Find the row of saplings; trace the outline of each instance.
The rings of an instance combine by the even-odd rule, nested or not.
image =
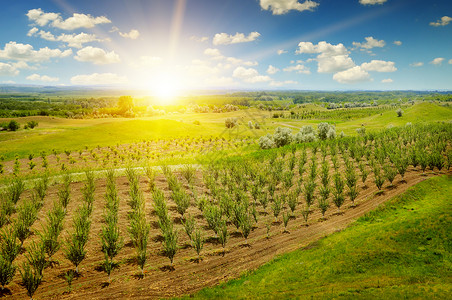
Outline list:
[[[301,213],[307,224],[311,207],[314,203],[319,176],[318,205],[324,217],[329,205],[330,193],[333,202],[339,210],[345,200],[344,191],[353,203],[358,194],[357,182],[358,178],[352,158],[359,162],[360,177],[364,184],[369,173],[355,145],[339,146],[345,166],[345,179],[338,172],[335,144],[330,144],[331,161],[336,172],[333,176],[333,186],[330,185],[329,163],[326,159],[327,154],[326,147],[321,147],[322,161],[319,172],[314,148],[306,181],[303,185],[303,175],[308,158],[305,147],[297,157],[295,150],[285,159],[286,152],[282,151],[279,158],[275,156],[260,163],[243,162],[227,165],[211,166],[205,173],[204,181],[212,197],[198,196],[195,186],[195,169],[187,165],[181,171],[191,189],[191,195],[187,193],[180,182],[168,167],[161,167],[167,179],[171,195],[182,218],[185,231],[198,255],[198,260],[205,241],[202,231],[196,225],[193,217],[185,214],[193,198],[224,250],[228,239],[228,221],[240,230],[246,241],[259,215],[256,208],[259,204],[266,210],[269,204],[276,221],[282,212],[285,231],[298,203],[298,195],[303,192],[305,203]],[[16,272],[13,262],[22,249],[24,242],[31,233],[30,228],[37,218],[38,211],[42,207],[48,184],[48,176],[37,181],[29,199],[20,206],[16,205],[24,189],[24,182],[18,177],[10,185],[2,196],[0,220],[1,227],[7,226],[1,231],[0,280],[2,288],[10,282]],[[51,258],[62,246],[58,238],[62,230],[70,195],[71,176],[66,175],[58,194],[58,200],[47,214],[45,226],[38,232],[39,242],[33,241],[27,249],[26,260],[20,270],[23,285],[31,298],[41,282],[44,268],[54,263]],[[94,173],[86,172],[87,182],[83,190],[83,200],[73,219],[73,229],[64,244],[65,257],[74,264],[75,269],[65,274],[70,289],[72,280],[78,273],[78,266],[85,258],[94,200]],[[102,267],[110,279],[111,271],[119,265],[113,260],[124,244],[118,228],[118,215],[119,201],[114,178],[114,173],[111,169],[107,174],[106,204],[101,235],[104,260]],[[139,188],[138,174],[131,168],[127,168],[127,174],[130,185],[129,235],[136,249],[137,260],[142,276],[147,255],[146,250],[149,237],[150,225],[146,220],[144,197]],[[374,147],[375,158],[370,161],[376,186],[380,189],[386,179],[391,183],[398,173],[403,177],[409,163],[416,167],[418,162],[413,160],[409,151],[401,149],[397,143],[387,143],[383,149]],[[154,202],[154,207],[163,238],[163,252],[172,262],[178,248],[178,234],[170,217],[163,192],[154,186],[155,172],[152,168],[145,168],[150,183]],[[430,168],[445,166],[442,162],[431,163],[436,160],[443,161],[441,153],[434,149],[428,154]],[[298,164],[298,186],[292,188],[295,168]],[[10,216],[17,211],[17,217],[13,222]],[[284,211],[286,203],[290,211]],[[267,223],[267,235],[271,225]],[[277,189],[287,191],[275,193]]]

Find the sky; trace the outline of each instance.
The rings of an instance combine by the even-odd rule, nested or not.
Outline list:
[[[168,94],[184,90],[204,89],[298,90],[452,90],[452,0],[202,0],[51,0],[22,0],[3,3],[0,13],[0,84],[30,84],[64,86],[107,85],[145,89],[156,94]]]

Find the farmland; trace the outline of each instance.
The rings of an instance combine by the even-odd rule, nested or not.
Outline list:
[[[451,146],[451,108],[441,102],[419,101],[394,105],[386,103],[373,107],[327,109],[320,104],[303,104],[269,110],[258,106],[204,113],[189,111],[131,118],[110,117],[77,119],[46,116],[29,116],[21,118],[4,118],[2,122],[17,120],[20,126],[36,120],[37,128],[0,132],[2,160],[1,246],[2,272],[6,274],[7,267],[18,268],[11,279],[6,281],[2,294],[12,298],[24,298],[29,292],[37,298],[57,298],[168,297],[183,296],[237,277],[270,262],[278,256],[318,242],[321,238],[333,234],[332,239],[357,227],[362,228],[373,211],[392,199],[427,182],[436,182],[446,189],[450,187],[452,155]],[[205,290],[196,295],[203,297],[233,297],[237,283],[229,283],[225,291]],[[284,267],[278,266],[289,254],[269,264],[277,269],[304,262],[291,262]],[[24,284],[26,275],[36,281],[35,286]],[[261,272],[272,273],[267,264]],[[435,211],[430,204],[424,213]],[[344,265],[348,261],[341,256],[340,260]],[[392,218],[378,215],[372,218]],[[388,280],[388,286],[396,283]]]

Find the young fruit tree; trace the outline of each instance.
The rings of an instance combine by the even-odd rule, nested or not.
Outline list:
[[[344,184],[344,182],[339,173],[335,173],[334,178],[334,183],[333,198],[333,202],[336,206],[338,209],[339,214],[340,212],[340,208],[344,202],[345,200],[345,198],[343,194]]]
[[[9,284],[12,280],[13,279],[16,272],[16,268],[12,263],[12,262],[0,255],[0,279],[1,289],[2,293],[5,287],[5,286]]]

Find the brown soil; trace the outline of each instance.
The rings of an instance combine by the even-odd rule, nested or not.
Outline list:
[[[125,245],[116,259],[120,263],[120,267],[112,272],[112,284],[107,284],[107,275],[99,269],[103,256],[100,250],[100,235],[104,207],[105,179],[96,180],[96,193],[90,238],[87,245],[87,257],[79,266],[80,277],[74,279],[72,292],[68,293],[64,273],[74,268],[68,260],[64,258],[62,249],[52,258],[59,263],[44,270],[44,280],[33,297],[37,299],[68,298],[90,299],[137,298],[154,298],[178,296],[193,293],[205,287],[212,286],[224,281],[238,277],[246,271],[253,270],[271,260],[276,256],[305,246],[327,235],[342,230],[359,217],[412,186],[434,175],[430,170],[425,177],[418,169],[410,168],[402,182],[399,174],[394,181],[394,187],[389,188],[386,181],[383,193],[376,195],[377,190],[370,175],[365,188],[359,183],[360,193],[355,202],[356,206],[352,207],[349,200],[342,206],[340,215],[332,203],[326,214],[326,220],[322,219],[316,204],[312,207],[307,227],[301,216],[301,203],[295,212],[296,218],[290,220],[287,229],[289,233],[283,233],[284,228],[282,222],[272,224],[269,238],[267,240],[265,222],[275,221],[268,207],[267,214],[259,207],[260,217],[256,228],[251,232],[246,246],[243,237],[238,233],[233,225],[229,225],[230,238],[223,257],[221,245],[217,244],[212,232],[208,230],[199,210],[192,206],[189,211],[203,227],[204,233],[209,239],[201,253],[201,261],[197,262],[196,252],[188,244],[188,240],[180,222],[174,203],[169,202],[169,210],[179,230],[179,243],[181,247],[175,256],[174,269],[169,268],[169,260],[160,253],[161,249],[160,229],[152,225],[144,278],[140,278],[138,266],[134,262],[135,251],[128,236],[127,227],[129,223],[126,215],[130,209],[127,203],[129,186],[125,177],[117,178],[117,185],[121,199],[119,224]],[[81,203],[81,192],[84,182],[72,183],[72,196],[65,222],[65,229],[60,237],[65,238],[72,229],[72,218],[77,208]],[[56,197],[59,186],[54,186],[49,188],[45,203],[39,214],[39,218],[33,226],[33,230],[40,230],[45,222],[46,212],[50,210]],[[18,271],[13,281],[8,287],[9,291],[3,293],[7,298],[22,299],[27,297],[25,289],[20,285],[20,275]],[[146,197],[147,217],[152,223],[157,219],[153,211],[147,180],[143,176],[140,183]],[[160,174],[156,181],[158,187],[162,188],[169,197],[166,181]],[[25,260],[24,254],[20,254],[14,262],[20,267]],[[32,235],[24,244],[26,248],[38,236]],[[25,191],[22,199],[29,198],[29,191]],[[198,190],[204,189],[199,185]]]

